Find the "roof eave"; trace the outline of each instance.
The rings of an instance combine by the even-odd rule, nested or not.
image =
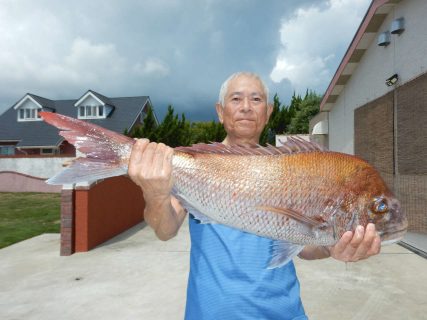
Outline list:
[[[31,96],[28,92],[22,99],[17,102],[13,108],[16,110],[27,100],[29,99],[30,100],[38,106],[40,107],[38,108],[43,108],[43,106],[32,97]]]
[[[351,76],[352,72],[346,74],[343,73],[346,68],[355,69],[350,66],[351,63],[357,65],[364,53],[365,49],[358,48],[358,46],[365,34],[376,34],[379,28],[375,30],[375,28],[368,28],[373,20],[375,14],[380,7],[388,3],[396,3],[401,0],[373,0],[364,17],[343,58],[330,83],[326,91],[320,104],[320,111],[329,111],[333,106],[338,97],[337,91],[341,91]],[[380,26],[385,17],[386,16],[379,18]],[[336,86],[342,86],[337,90]]]

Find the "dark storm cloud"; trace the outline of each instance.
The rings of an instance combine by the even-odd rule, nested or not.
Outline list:
[[[90,88],[108,96],[149,95],[160,118],[162,118],[168,104],[172,104],[178,113],[184,112],[190,120],[211,120],[215,118],[214,107],[221,82],[233,72],[247,70],[259,73],[271,87],[272,94],[277,92],[283,100],[289,99],[294,87],[291,80],[279,73],[274,82],[269,78],[279,59],[283,57],[283,25],[295,18],[299,9],[308,10],[314,4],[324,10],[332,6],[330,1],[288,1],[278,0],[268,1],[246,0],[137,1],[38,1],[20,0],[0,2],[0,28],[7,31],[0,35],[0,41],[4,49],[0,53],[0,113],[28,92],[54,99],[77,98]]]

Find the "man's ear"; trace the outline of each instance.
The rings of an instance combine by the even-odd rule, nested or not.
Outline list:
[[[273,111],[273,106],[270,102],[267,106],[267,118],[266,122],[267,124]]]
[[[216,103],[216,109],[218,116],[219,121],[222,125],[223,123],[223,107],[220,103]]]

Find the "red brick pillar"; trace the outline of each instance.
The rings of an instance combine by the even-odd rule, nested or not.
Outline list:
[[[74,189],[62,189],[61,194],[61,232],[60,255],[63,256],[67,256],[72,254],[75,252],[74,243],[75,232],[74,231],[75,218],[74,211]]]

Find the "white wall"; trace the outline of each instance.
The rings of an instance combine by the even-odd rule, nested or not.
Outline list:
[[[35,109],[39,108],[34,102],[29,99],[27,99],[18,109],[22,108]]]
[[[0,171],[10,171],[17,172],[40,178],[49,178],[65,168],[61,165],[65,162],[74,159],[71,157],[47,157],[45,158],[0,158]]]
[[[90,95],[86,97],[79,105],[84,106],[96,106],[100,105],[99,101],[94,98]]]
[[[380,29],[379,33],[389,30],[392,20],[402,17],[405,19],[405,31],[400,35],[391,35],[391,44],[385,48],[377,45],[377,35],[366,52],[344,89],[339,96],[329,115],[329,149],[349,153],[354,153],[354,110],[394,89],[385,85],[385,80],[396,72],[399,76],[399,84],[403,84],[413,79],[427,71],[427,0],[403,0],[391,10]]]

